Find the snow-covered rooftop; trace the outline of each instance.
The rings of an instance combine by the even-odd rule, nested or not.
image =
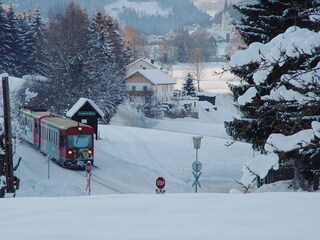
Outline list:
[[[158,69],[162,69],[162,65],[161,67],[160,65],[155,63],[154,61],[144,57],[139,59],[138,59],[135,61],[127,65],[127,68],[136,63],[142,61],[151,66]]]
[[[89,102],[92,107],[98,112],[101,117],[104,117],[105,115],[101,109],[90,99],[84,98],[80,98],[77,102],[66,114],[66,116],[70,118],[75,115],[78,110],[87,102]]]
[[[176,84],[176,80],[171,77],[162,71],[158,69],[141,69],[135,72],[140,74],[147,79],[152,83],[155,85],[172,84]]]

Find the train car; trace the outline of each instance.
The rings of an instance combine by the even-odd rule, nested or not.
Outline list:
[[[23,131],[22,136],[24,140],[33,145],[38,149],[40,148],[40,119],[44,117],[49,116],[52,114],[45,109],[31,107],[29,108],[24,108],[20,111],[21,115],[20,122],[23,127]]]
[[[89,160],[93,165],[94,159],[94,129],[89,126],[58,115],[55,115],[43,109],[29,109],[21,109],[21,122],[24,127],[23,132],[23,139],[37,148],[42,152],[61,165],[67,167],[83,167]]]
[[[60,117],[54,116],[48,116],[40,119],[40,123],[41,129],[40,146],[40,150],[44,153],[57,161],[60,165],[68,167],[78,167],[84,166],[89,160],[93,165],[94,161],[94,131],[92,127],[72,120],[67,118]]]

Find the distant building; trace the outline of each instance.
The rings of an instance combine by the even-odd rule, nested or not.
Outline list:
[[[127,92],[130,97],[145,97],[146,101],[150,101],[153,97],[158,103],[165,102],[169,102],[173,100],[174,87],[176,83],[176,80],[172,78],[164,72],[159,69],[139,69],[134,72],[126,76],[127,86]]]
[[[232,30],[232,26],[231,21],[230,14],[228,10],[228,5],[227,0],[225,0],[225,3],[224,8],[222,12],[221,27],[221,31],[226,31],[231,32]]]

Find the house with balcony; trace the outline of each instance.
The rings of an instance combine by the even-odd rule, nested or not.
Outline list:
[[[144,97],[146,101],[154,100],[159,103],[168,102],[172,101],[173,99],[174,88],[177,81],[171,77],[161,70],[159,69],[139,69],[129,74],[128,74],[126,78],[127,86],[127,93],[131,98],[136,97]]]

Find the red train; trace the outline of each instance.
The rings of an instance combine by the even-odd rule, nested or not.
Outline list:
[[[86,125],[58,115],[53,114],[43,109],[30,107],[21,109],[21,124],[23,127],[23,139],[31,144],[62,166],[67,167],[84,167],[89,160],[93,165],[94,161],[94,129],[90,126]]]

